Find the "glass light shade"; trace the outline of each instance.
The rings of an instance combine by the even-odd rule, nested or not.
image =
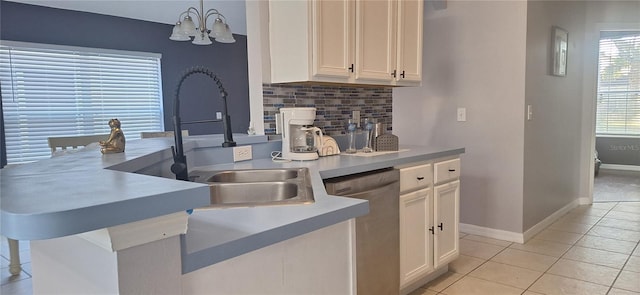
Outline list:
[[[192,37],[196,35],[197,31],[196,27],[192,19],[189,15],[186,15],[183,20],[181,26],[181,28],[184,34]]]
[[[220,18],[216,18],[212,26],[212,29],[209,35],[214,38],[218,38],[222,36],[226,30],[224,22]]]
[[[223,34],[219,37],[215,39],[217,42],[224,43],[235,43],[236,41],[233,36],[228,24],[225,24],[225,30]]]
[[[196,45],[208,45],[212,44],[212,42],[209,37],[207,33],[203,31],[204,32],[199,32],[195,37],[192,43]]]
[[[175,41],[189,41],[191,40],[189,36],[183,33],[180,22],[178,22],[173,28],[172,33],[169,39]]]

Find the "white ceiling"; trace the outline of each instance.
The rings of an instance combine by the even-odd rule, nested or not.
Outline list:
[[[139,0],[135,1],[129,0],[7,0],[9,1],[64,9],[96,13],[162,23],[169,24],[175,24],[178,19],[180,13],[184,11],[191,6],[199,9],[199,0]],[[204,0],[204,10],[215,8],[225,16],[233,33],[246,35],[246,25],[245,0]]]

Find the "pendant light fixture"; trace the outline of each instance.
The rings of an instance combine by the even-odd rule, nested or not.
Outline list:
[[[210,37],[220,43],[233,43],[236,41],[233,36],[225,17],[217,9],[210,9],[204,12],[203,3],[204,0],[200,0],[200,10],[190,7],[179,15],[179,20],[173,28],[171,36],[168,38],[174,41],[192,41],[192,44],[199,45],[208,45],[212,44]],[[210,31],[207,26],[207,21],[210,16],[216,16],[211,25]],[[198,20],[198,27],[193,20],[192,15]]]

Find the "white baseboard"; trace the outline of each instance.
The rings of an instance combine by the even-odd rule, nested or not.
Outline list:
[[[546,228],[565,214],[579,205],[587,204],[591,204],[591,198],[578,198],[555,212],[523,233],[512,232],[469,224],[460,223],[459,225],[460,231],[471,234],[513,242],[522,243],[526,242],[538,233]]]
[[[485,227],[469,224],[460,223],[459,226],[460,231],[470,234],[478,235],[491,238],[508,241],[520,243],[524,243],[523,235],[522,233],[518,233]]]
[[[636,171],[640,171],[640,166],[634,165],[628,165],[610,164],[602,164],[599,169],[616,170]]]
[[[593,203],[593,199],[588,197],[582,197],[578,199],[578,201],[579,205],[588,205]]]
[[[554,222],[564,215],[568,212],[584,202],[584,204],[589,204],[589,198],[576,198],[571,202],[550,215],[524,232],[524,240],[525,242],[549,226]]]
[[[435,279],[445,273],[448,272],[448,263],[447,265],[436,270],[432,273],[423,278],[420,279],[404,287],[401,287],[400,291],[400,295],[406,295],[419,288],[429,282]]]

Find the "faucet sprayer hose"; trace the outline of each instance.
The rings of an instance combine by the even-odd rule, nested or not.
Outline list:
[[[225,113],[226,111],[226,101],[227,93],[223,86],[221,81],[219,79],[216,74],[207,68],[200,66],[194,66],[194,67],[187,69],[182,75],[176,86],[174,105],[174,115],[179,116],[179,106],[180,108],[179,100],[179,96],[182,84],[188,77],[194,74],[200,73],[205,75],[213,79],[219,89],[221,98],[225,101]]]

